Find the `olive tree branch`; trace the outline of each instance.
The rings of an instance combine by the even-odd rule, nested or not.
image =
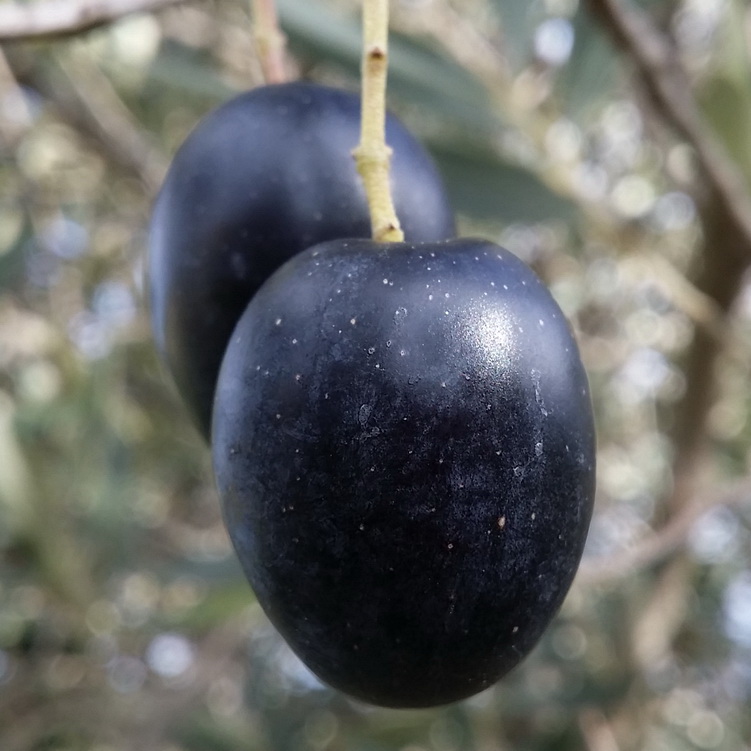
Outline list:
[[[369,204],[373,238],[379,242],[398,242],[404,239],[394,207],[390,187],[390,166],[391,150],[385,142],[386,90],[388,59],[388,21],[389,13],[388,0],[363,0],[362,108],[361,121],[361,141],[354,151],[358,171],[363,179]]]
[[[694,150],[706,189],[697,196],[704,237],[703,263],[695,284],[698,290],[714,303],[722,320],[729,315],[742,286],[743,274],[751,258],[751,197],[743,175],[738,171],[720,142],[705,122],[694,96],[690,82],[671,39],[657,28],[648,15],[625,0],[589,0],[590,8],[635,66],[658,116],[688,142]],[[706,421],[716,396],[716,363],[725,346],[706,331],[698,327],[685,361],[686,390],[675,415],[673,434],[675,450],[673,491],[664,504],[668,516],[677,513],[690,498],[707,454]]]
[[[283,82],[287,79],[284,62],[284,54],[286,39],[280,29],[277,11],[274,0],[252,0],[253,23],[259,58],[266,82],[271,84]]]
[[[0,42],[19,40],[32,40],[72,35],[82,32],[113,22],[126,15],[142,12],[149,12],[180,3],[185,0],[39,0],[41,1],[24,4],[13,2],[0,5]]]
[[[713,509],[721,507],[730,508],[737,507],[751,502],[751,480],[745,479],[730,485],[717,495],[698,495],[678,512],[660,529],[633,547],[610,555],[585,558],[577,575],[576,584],[585,586],[617,580],[665,561],[684,547],[692,531],[704,515]]]
[[[13,113],[13,118],[7,117],[0,121],[0,138],[15,147],[21,139],[33,126],[33,117],[30,107],[25,98],[4,52],[0,48],[0,96],[9,104],[8,111]]]
[[[580,711],[578,718],[578,723],[588,751],[619,751],[619,747],[614,730],[604,713],[599,708],[587,707]]]
[[[31,86],[49,100],[61,118],[89,138],[106,158],[142,181],[150,193],[155,193],[162,181],[167,168],[167,160],[137,122],[108,78],[86,56],[80,54],[63,56],[53,54],[45,57],[35,56],[35,64],[27,67],[21,64],[15,74],[22,83]],[[12,56],[9,68],[15,68]]]
[[[694,149],[698,163],[714,193],[727,214],[747,240],[747,252],[751,255],[751,196],[745,180],[705,122],[692,91],[691,84],[671,40],[657,28],[646,12],[624,0],[588,0],[591,11],[597,17],[616,43],[628,56],[640,74],[642,82],[659,113]]]

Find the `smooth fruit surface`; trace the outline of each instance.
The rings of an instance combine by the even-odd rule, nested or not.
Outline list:
[[[245,306],[262,282],[288,258],[318,242],[343,237],[369,237],[370,223],[364,193],[351,153],[359,139],[360,101],[357,95],[313,84],[298,82],[258,88],[235,98],[208,115],[190,135],[176,155],[154,207],[149,239],[149,275],[153,326],[157,347],[204,435],[208,437],[216,379],[228,339]],[[393,150],[392,183],[395,206],[408,241],[443,240],[454,235],[453,216],[440,178],[428,154],[395,118],[388,116],[386,138]]]
[[[219,379],[213,429],[215,471],[229,534],[260,604],[294,650],[322,680],[368,702],[396,707],[432,706],[464,698],[489,686],[528,653],[560,606],[580,560],[592,509],[594,486],[594,429],[586,376],[568,326],[557,304],[532,271],[512,254],[489,242],[463,239],[441,243],[380,245],[360,240],[325,243],[300,254],[271,277],[252,300],[232,336]]]

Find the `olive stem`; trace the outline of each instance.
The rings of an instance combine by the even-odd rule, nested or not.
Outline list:
[[[259,59],[263,72],[267,84],[284,83],[287,79],[284,61],[284,54],[286,39],[280,28],[274,0],[252,0],[253,24]]]
[[[353,154],[356,160],[357,169],[363,180],[368,201],[373,239],[378,242],[401,242],[404,238],[394,207],[390,184],[390,160],[392,152],[386,143],[385,135],[387,70],[388,66],[388,25],[389,9],[388,0],[363,0],[363,34],[361,139]]]

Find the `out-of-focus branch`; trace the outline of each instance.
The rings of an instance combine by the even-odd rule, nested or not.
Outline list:
[[[743,274],[751,258],[751,195],[745,180],[701,115],[690,82],[671,39],[652,22],[648,14],[626,0],[589,0],[590,8],[636,68],[658,116],[688,142],[696,153],[703,188],[697,197],[704,234],[704,249],[700,272],[695,282],[697,289],[715,304],[721,322],[728,316],[742,286]],[[699,480],[708,446],[706,431],[707,418],[716,397],[716,365],[725,345],[701,328],[697,328],[685,365],[686,391],[676,411],[672,433],[675,446],[673,490],[664,507],[666,518],[678,512],[694,496],[694,488]]]
[[[149,12],[182,2],[185,0],[43,0],[26,4],[10,3],[0,5],[0,41],[25,40],[64,36],[78,33],[113,22],[126,15],[141,12]]]
[[[167,160],[138,124],[107,77],[82,55],[72,57],[55,56],[45,65],[34,65],[17,72],[19,79],[41,93],[50,100],[63,118],[92,139],[109,159],[144,182],[153,194],[160,185],[167,167]]]
[[[641,75],[641,80],[662,117],[688,142],[695,151],[698,163],[708,183],[727,215],[736,225],[746,239],[746,251],[751,255],[751,196],[744,178],[704,121],[695,99],[686,73],[670,40],[652,22],[646,12],[623,0],[589,0],[589,5],[594,15],[598,17],[613,39],[629,57]]]
[[[286,80],[285,57],[286,38],[280,29],[277,11],[274,0],[252,0],[253,23],[260,61],[263,69],[266,82],[272,84],[281,83]]]
[[[21,90],[5,55],[0,48],[0,96],[6,100],[6,112],[13,112],[13,117],[0,118],[0,140],[14,146],[32,126],[33,120],[29,106]]]
[[[600,710],[592,708],[588,708],[581,711],[579,715],[579,726],[586,744],[587,751],[619,751],[619,746],[612,728],[606,717]]]
[[[660,563],[684,548],[691,533],[695,526],[705,514],[714,508],[739,506],[751,502],[751,480],[746,479],[729,487],[717,495],[701,496],[688,503],[665,524],[661,529],[631,548],[608,556],[600,556],[583,560],[575,584],[585,586],[617,580]]]

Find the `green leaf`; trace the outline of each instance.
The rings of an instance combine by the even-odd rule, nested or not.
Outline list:
[[[237,93],[234,89],[226,84],[204,58],[193,50],[174,42],[166,42],[149,69],[150,84],[157,87],[163,94],[165,85],[170,89],[178,89],[192,97],[199,97],[213,103],[222,101]]]
[[[496,153],[489,149],[467,143],[463,145],[453,143],[449,145],[437,145],[432,149],[440,169],[446,180],[451,198],[457,210],[474,218],[507,223],[516,222],[533,223],[555,219],[570,221],[576,216],[576,206],[567,199],[554,192],[532,171],[522,166],[505,161]]]
[[[389,97],[429,111],[431,117],[443,126],[450,126],[479,128],[487,134],[497,132],[501,125],[498,112],[494,110],[486,90],[471,73],[418,38],[392,34],[390,39],[389,62]],[[298,54],[319,62],[323,60],[343,67],[356,85],[359,78],[361,51],[361,32],[358,17],[334,12],[326,5],[313,0],[303,3],[292,0],[281,0],[279,7],[283,27],[292,48]]]
[[[513,68],[517,70],[522,68],[529,64],[533,55],[533,40],[536,27],[547,15],[545,11],[544,3],[539,0],[531,0],[527,2],[508,2],[508,0],[493,0],[490,4],[497,15],[501,26],[503,50]]]
[[[0,292],[5,292],[15,288],[23,282],[25,267],[25,256],[24,249],[32,239],[33,233],[30,223],[19,206],[0,206]]]
[[[619,71],[618,57],[611,41],[596,21],[584,10],[580,10],[573,20],[575,39],[571,57],[559,73],[556,84],[556,93],[566,116],[577,122],[586,123],[591,117],[593,111],[599,104],[612,98]]]
[[[736,0],[727,6],[726,14],[720,32],[723,41],[716,46],[716,55],[713,74],[708,78],[699,93],[700,104],[706,119],[723,142],[731,158],[745,174],[751,188],[751,90],[751,64],[745,42],[744,27],[745,8],[742,2]]]

